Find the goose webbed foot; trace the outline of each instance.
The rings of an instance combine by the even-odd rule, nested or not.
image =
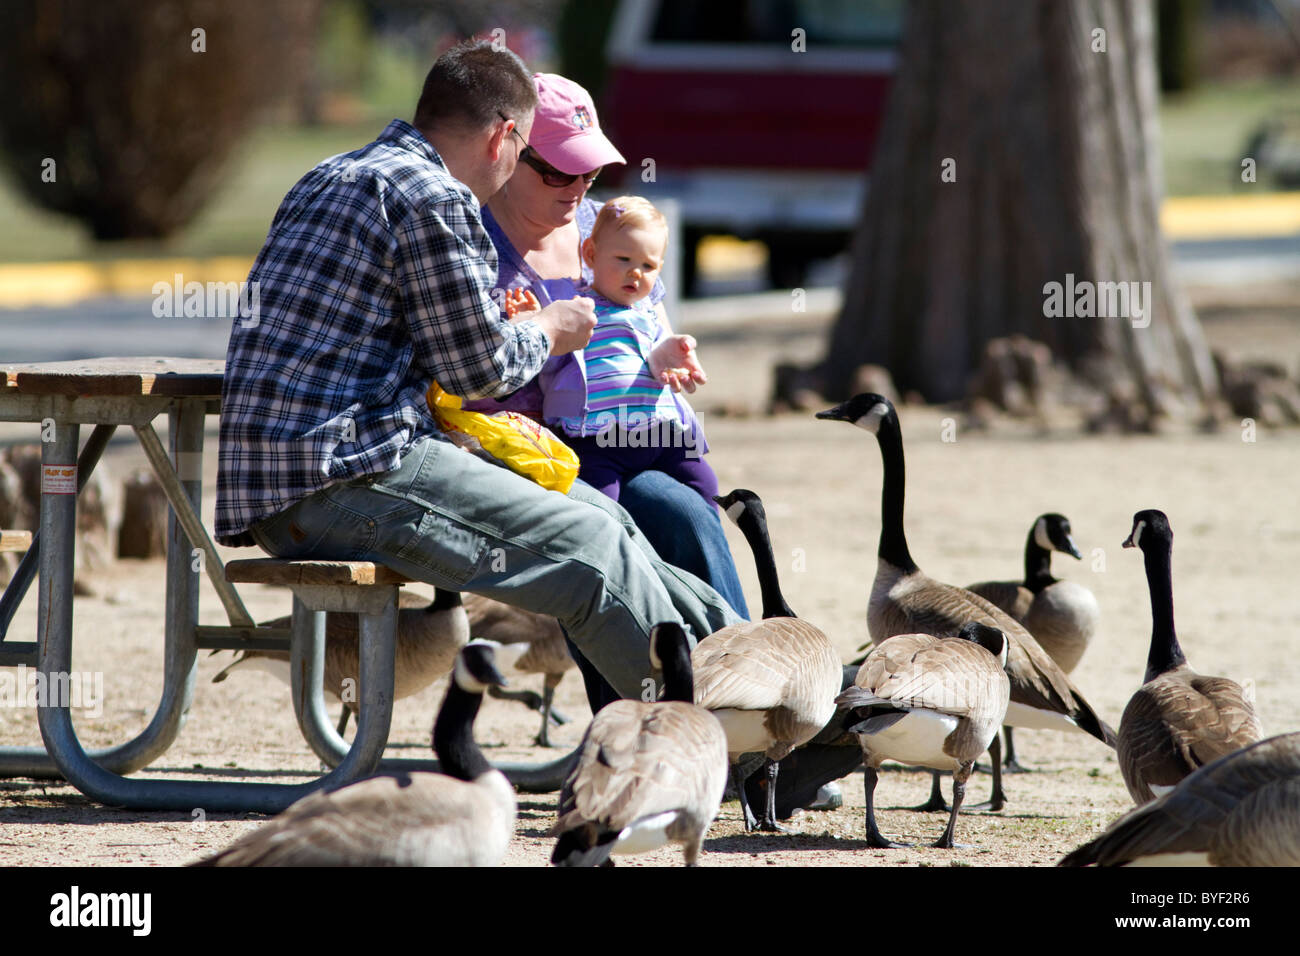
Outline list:
[[[1010,774],[1025,774],[1034,772],[1013,759],[1008,759],[1003,767],[1004,772]]]
[[[922,804],[908,809],[914,812],[925,812],[948,811],[950,807],[944,798],[941,790],[939,773],[933,773],[931,791],[928,800]]]

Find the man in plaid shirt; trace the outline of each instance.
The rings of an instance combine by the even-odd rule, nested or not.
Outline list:
[[[512,52],[467,42],[440,56],[425,82],[413,125],[395,119],[373,144],[325,161],[306,175],[283,200],[249,278],[258,290],[258,314],[234,322],[227,354],[221,423],[216,518],[216,538],[226,545],[259,545],[274,556],[376,561],[445,589],[472,590],[559,619],[576,645],[621,696],[640,696],[648,667],[648,631],[658,621],[685,622],[698,638],[737,620],[725,601],[703,582],[660,561],[623,510],[581,483],[566,498],[464,452],[446,440],[429,414],[424,395],[432,378],[450,392],[469,398],[506,395],[533,379],[547,357],[584,347],[596,322],[591,299],[562,300],[512,323],[493,300],[497,256],[480,220],[480,206],[510,178],[531,127],[536,94],[530,74]]]

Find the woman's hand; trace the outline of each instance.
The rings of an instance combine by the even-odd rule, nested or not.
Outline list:
[[[707,383],[707,377],[696,353],[696,341],[692,336],[679,334],[668,336],[652,349],[649,359],[651,375],[677,392],[693,393],[699,385]]]

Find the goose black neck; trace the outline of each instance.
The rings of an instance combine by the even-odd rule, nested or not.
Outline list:
[[[425,610],[430,613],[448,610],[462,605],[462,596],[460,592],[437,587],[433,600]]]
[[[1035,539],[1035,529],[1031,528],[1026,544],[1025,555],[1025,576],[1024,585],[1032,592],[1036,594],[1057,581],[1050,573],[1051,552],[1041,547]]]
[[[1150,595],[1152,614],[1152,633],[1145,680],[1150,680],[1187,662],[1177,639],[1174,622],[1174,613],[1172,591],[1171,550],[1168,545],[1163,544],[1144,551],[1144,559]]]
[[[798,617],[786,602],[781,592],[772,548],[765,521],[746,508],[742,513],[737,523],[750,546],[754,558],[761,591],[763,618],[782,617]]]
[[[473,723],[481,702],[481,695],[463,690],[453,678],[438,714],[433,731],[433,745],[442,772],[459,779],[469,781],[490,770],[491,766],[475,742],[473,736]]]
[[[882,508],[881,531],[877,556],[907,573],[918,570],[911,556],[905,539],[903,517],[904,513],[905,467],[901,431],[896,421],[882,420],[877,436],[883,463]]]
[[[661,699],[665,701],[677,701],[694,704],[693,671],[688,647],[684,638],[676,643],[667,655],[661,658],[664,681],[664,692]]]

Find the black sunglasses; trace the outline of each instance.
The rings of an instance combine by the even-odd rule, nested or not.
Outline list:
[[[565,174],[539,158],[529,145],[519,156],[519,161],[523,162],[538,172],[544,184],[551,187],[560,188],[573,184],[577,179],[582,178],[586,186],[590,187],[601,173],[601,167],[587,174]]]

